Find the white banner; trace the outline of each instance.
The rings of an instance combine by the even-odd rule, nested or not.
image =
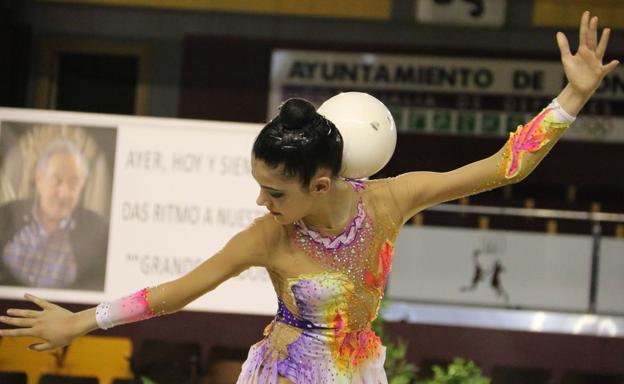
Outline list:
[[[598,313],[604,313],[624,315],[624,242],[620,239],[605,239],[601,242],[600,249],[600,256],[598,268],[598,276],[597,299],[596,308]]]
[[[454,229],[437,227],[406,227],[400,234],[396,244],[396,253],[388,287],[387,297],[391,299],[424,302],[490,306],[523,309],[540,309],[584,312],[588,310],[591,272],[592,239],[588,236],[535,234],[489,230]]]
[[[551,101],[560,91],[566,82],[561,64],[557,61],[517,60],[477,58],[328,52],[320,51],[274,50],[272,58],[271,85],[268,115],[272,117],[281,103],[291,97],[303,97],[317,104],[340,92],[357,91],[370,93],[385,103],[392,112],[399,130],[422,133],[505,136],[519,125],[525,123]],[[586,106],[580,116],[564,138],[611,141],[624,141],[624,68],[619,68],[604,79],[602,86]]]
[[[9,109],[0,108],[0,126],[2,191],[13,191],[2,200],[13,208],[26,201],[26,212],[32,212],[34,190],[20,197],[12,183],[13,175],[34,168],[34,160],[42,153],[36,149],[49,142],[67,138],[116,135],[116,142],[109,148],[97,148],[104,140],[94,140],[91,151],[100,152],[103,157],[114,155],[114,166],[108,172],[90,173],[89,178],[112,179],[112,199],[109,212],[97,212],[83,195],[83,202],[74,212],[75,218],[87,211],[93,220],[110,222],[107,259],[98,272],[90,267],[94,264],[81,266],[81,258],[90,251],[75,254],[79,271],[94,275],[90,282],[71,284],[65,288],[50,289],[45,280],[30,285],[14,278],[14,283],[2,287],[2,298],[21,298],[25,291],[56,301],[95,303],[116,298],[147,286],[152,286],[177,278],[190,270],[219,250],[227,240],[266,211],[254,203],[259,189],[250,172],[251,145],[261,126],[253,124],[213,122]],[[265,269],[254,268],[223,284],[219,288],[191,304],[189,308],[202,310],[264,314],[274,314],[277,306],[274,292]],[[2,273],[28,277],[25,267],[8,259]],[[76,219],[74,231],[100,231],[89,222]],[[9,148],[26,148],[25,143],[41,141],[41,145],[32,145],[32,153],[16,153]],[[105,284],[96,285],[90,283],[105,274]],[[23,227],[12,226],[5,232],[18,233]],[[13,241],[11,237],[2,244],[3,248]],[[101,192],[110,199],[111,193]]]

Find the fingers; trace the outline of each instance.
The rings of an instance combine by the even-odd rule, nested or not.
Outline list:
[[[582,46],[586,46],[587,44],[587,30],[588,32],[590,14],[589,11],[585,11],[582,15],[579,28],[579,47]]]
[[[19,337],[20,336],[37,336],[33,334],[32,328],[18,328],[16,329],[0,329],[0,336],[4,337],[7,336]]]
[[[559,31],[556,35],[557,43],[559,47],[561,55],[562,58],[566,57],[571,55],[571,54],[568,41],[564,33],[560,32]]]
[[[56,306],[55,305],[42,299],[30,294],[25,294],[24,297],[28,300],[34,303],[43,309],[52,309]]]
[[[619,61],[617,60],[612,60],[610,63],[604,66],[603,65],[605,75],[609,73],[615,69],[619,64]]]
[[[41,316],[41,311],[28,310],[18,309],[9,309],[8,308],[7,313],[8,314],[15,317],[32,318],[36,318],[40,316]]]
[[[36,320],[37,319],[27,318],[19,318],[4,316],[0,316],[0,322],[11,325],[21,327],[31,327],[35,324]]]
[[[595,51],[597,46],[597,33],[598,17],[595,16],[590,18],[589,27],[587,33],[587,46],[593,51]]]
[[[606,48],[608,44],[610,33],[610,29],[608,28],[604,28],[606,29],[603,29],[601,37],[596,50],[596,53],[600,59],[601,60],[603,59]]]

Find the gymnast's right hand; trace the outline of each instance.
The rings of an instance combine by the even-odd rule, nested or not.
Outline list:
[[[0,336],[28,336],[40,338],[43,342],[30,345],[29,348],[38,351],[44,351],[67,345],[76,337],[83,333],[81,326],[81,313],[74,313],[57,305],[44,300],[27,293],[24,297],[41,308],[41,310],[15,309],[9,309],[6,316],[0,316],[0,322],[18,327],[14,329],[0,329]]]

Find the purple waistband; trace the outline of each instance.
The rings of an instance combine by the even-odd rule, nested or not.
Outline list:
[[[276,320],[289,325],[302,329],[328,329],[325,327],[321,327],[316,325],[310,321],[297,318],[292,312],[291,313],[280,298],[278,298],[278,310],[276,316]]]

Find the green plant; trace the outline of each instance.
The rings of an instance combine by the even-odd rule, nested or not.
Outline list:
[[[383,326],[383,320],[380,315],[372,324],[372,329],[381,339],[383,344],[386,348],[386,359],[384,365],[389,384],[407,384],[412,383],[416,376],[418,369],[415,365],[407,361],[405,357],[407,350],[407,343],[401,339],[391,339],[386,333]],[[384,307],[384,301],[380,306]]]
[[[415,364],[409,363],[405,358],[407,348],[407,344],[403,339],[399,339],[395,342],[389,340],[386,344],[386,361],[384,365],[388,378],[390,384],[409,384],[415,379],[418,369]]]
[[[139,378],[142,384],[158,384],[152,380],[148,377],[144,376],[140,376],[140,378]]]
[[[477,365],[472,361],[459,358],[455,358],[451,364],[449,364],[446,370],[439,366],[433,366],[434,377],[432,379],[419,383],[422,384],[490,384],[490,379],[481,375],[481,371]]]

